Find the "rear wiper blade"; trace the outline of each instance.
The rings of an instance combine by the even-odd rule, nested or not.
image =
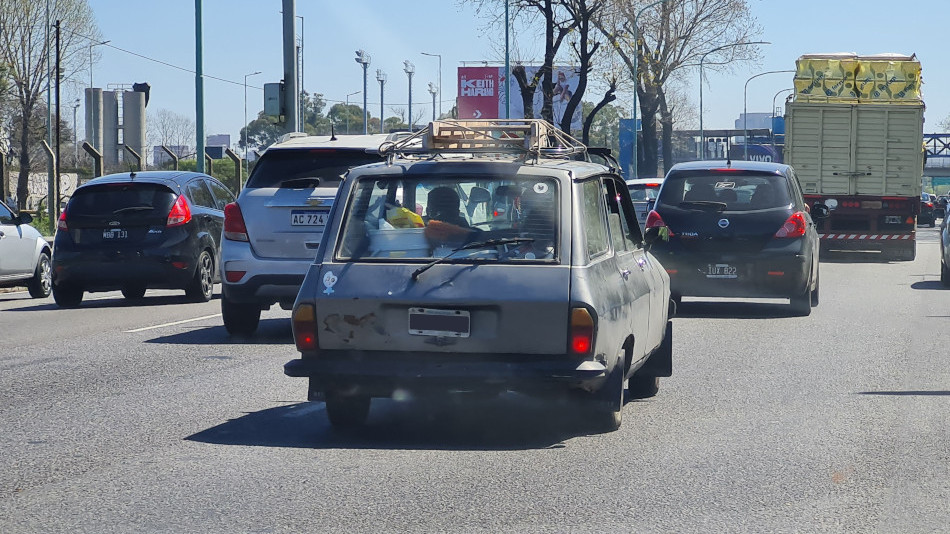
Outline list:
[[[320,177],[304,177],[300,178],[295,178],[282,181],[279,184],[281,188],[297,188],[316,187],[320,185],[321,181]]]
[[[679,203],[680,208],[681,207],[712,208],[716,208],[717,211],[723,211],[727,208],[727,204],[723,202],[713,201],[684,201]]]
[[[154,206],[128,206],[130,207],[118,208],[111,213],[116,214],[129,211],[151,211],[155,209]]]
[[[507,245],[533,242],[535,238],[519,237],[513,238],[505,238],[493,239],[466,244],[454,249],[448,254],[442,257],[436,259],[414,271],[411,276],[412,280],[417,280],[420,275],[432,267],[447,260],[452,256],[460,251]]]

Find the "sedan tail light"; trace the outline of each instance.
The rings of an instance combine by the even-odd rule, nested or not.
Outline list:
[[[246,225],[240,207],[235,201],[226,205],[224,211],[224,238],[230,240],[248,242],[248,238]]]
[[[66,213],[64,210],[60,215],[57,225],[57,229],[63,231],[68,231],[67,223],[66,218]]]
[[[292,314],[292,327],[297,350],[301,352],[312,352],[318,348],[317,340],[315,308],[312,304],[300,304],[294,310]]]
[[[570,328],[570,345],[569,349],[572,354],[580,356],[587,356],[593,351],[595,327],[594,320],[586,308],[579,307],[571,309]]]
[[[802,237],[805,233],[807,227],[807,223],[803,212],[794,212],[775,234],[774,237],[779,238],[795,238]]]
[[[192,217],[190,207],[186,199],[183,195],[179,195],[168,216],[166,224],[167,227],[172,227],[184,225],[190,221]]]

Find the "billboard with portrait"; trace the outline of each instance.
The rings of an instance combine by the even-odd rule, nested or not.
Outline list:
[[[473,118],[504,118],[506,105],[505,94],[505,76],[504,67],[458,67],[458,90],[457,103],[460,119]],[[577,69],[573,67],[554,66],[554,96],[552,104],[554,121],[560,123],[568,103],[578,85],[578,76]],[[521,89],[513,78],[510,83],[511,89],[510,118],[525,118]],[[533,101],[534,117],[539,119],[543,98],[540,88],[535,92]],[[582,128],[582,112],[579,104],[572,118],[571,129],[578,130]],[[526,72],[529,81],[541,67],[535,66],[528,66]]]

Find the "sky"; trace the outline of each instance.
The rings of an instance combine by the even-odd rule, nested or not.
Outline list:
[[[407,108],[409,82],[402,63],[409,59],[417,68],[413,77],[413,115],[423,108],[429,118],[432,107],[428,84],[440,82],[439,59],[421,53],[440,54],[443,91],[439,98],[444,112],[452,108],[456,92],[456,69],[464,62],[503,62],[504,33],[491,29],[487,16],[477,14],[471,3],[462,6],[455,0],[297,0],[296,13],[302,21],[305,90],[323,94],[329,105],[347,100],[362,105],[363,69],[354,59],[358,48],[370,54],[367,103],[371,116],[379,115],[379,90],[376,68],[388,74],[384,101],[388,117],[393,107]],[[830,0],[746,0],[763,31],[756,39],[772,43],[761,47],[761,63],[736,65],[731,72],[718,73],[706,66],[703,93],[705,129],[733,128],[747,99],[748,112],[770,112],[776,93],[793,86],[791,72],[749,77],[768,71],[794,69],[796,58],[805,53],[838,52],[916,54],[922,64],[926,110],[925,132],[939,132],[938,123],[950,115],[950,67],[941,43],[946,26],[946,0],[915,2],[913,9],[896,8],[893,2],[865,0],[859,3]],[[106,44],[96,47],[100,57],[92,72],[95,87],[148,81],[151,86],[149,113],[162,108],[195,119],[195,0],[167,0],[143,9],[128,0],[88,0]],[[245,75],[261,71],[247,78],[247,112],[250,120],[263,108],[263,83],[278,82],[283,77],[281,0],[203,0],[205,134],[229,133],[234,144],[244,123]],[[526,61],[540,61],[542,50],[537,29],[513,28],[519,56]],[[692,105],[698,108],[699,72],[694,68],[686,74],[684,89]],[[633,95],[622,95],[616,104],[630,109]],[[87,73],[81,85],[89,85]]]

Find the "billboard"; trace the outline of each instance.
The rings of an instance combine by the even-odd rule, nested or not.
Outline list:
[[[504,67],[458,67],[458,89],[457,104],[460,119],[483,118],[505,118],[505,74]],[[555,123],[560,123],[568,103],[578,85],[578,73],[574,67],[554,66],[554,86],[553,115]],[[511,84],[510,118],[524,118],[524,109],[521,91],[516,80],[512,79]],[[543,96],[539,86],[533,97],[534,118],[540,118]],[[582,128],[581,106],[579,104],[572,118],[571,128],[577,130]],[[535,66],[528,66],[526,72],[529,81],[541,67]]]

